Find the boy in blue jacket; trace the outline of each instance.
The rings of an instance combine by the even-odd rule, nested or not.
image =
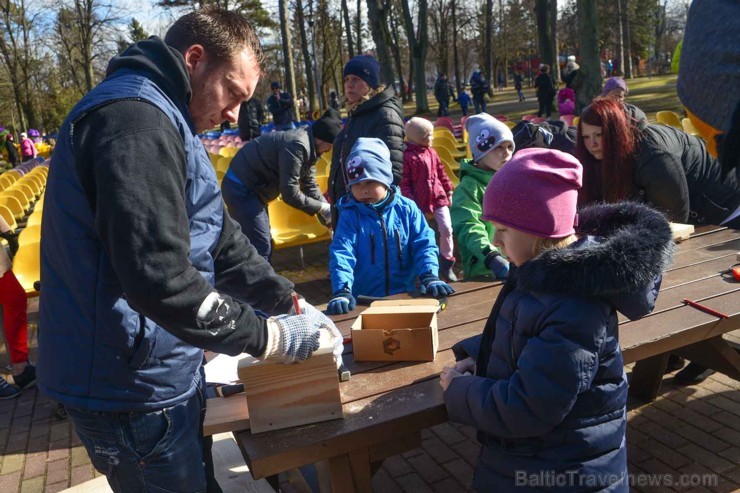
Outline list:
[[[348,183],[351,193],[341,198],[337,205],[340,217],[330,248],[330,267],[333,296],[328,306],[329,314],[346,313],[355,308],[357,295],[381,297],[412,290],[417,275],[420,282],[419,293],[443,298],[455,290],[438,278],[438,251],[433,232],[426,222],[423,214],[412,200],[403,197],[394,183],[389,149],[382,140],[375,138],[358,138],[346,161]]]

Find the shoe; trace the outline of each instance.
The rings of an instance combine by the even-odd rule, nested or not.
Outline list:
[[[10,384],[3,378],[0,377],[0,400],[6,400],[18,397],[20,393],[19,389],[18,389]]]
[[[64,420],[68,418],[68,414],[63,404],[59,403],[56,403],[56,407],[53,413],[54,417],[59,420]]]
[[[665,374],[672,373],[683,368],[686,362],[684,358],[674,354],[670,354],[665,371]]]
[[[455,259],[447,259],[443,257],[440,257],[439,262],[439,275],[444,278],[449,282],[457,282],[458,280],[453,270],[453,267],[455,263]]]
[[[29,362],[21,374],[13,377],[15,384],[22,390],[34,386],[36,381],[36,372],[35,367]]]
[[[702,366],[691,361],[687,366],[675,375],[673,379],[673,383],[680,385],[694,385],[702,382],[716,371]]]

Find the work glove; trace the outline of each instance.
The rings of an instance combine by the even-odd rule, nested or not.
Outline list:
[[[420,285],[419,290],[422,295],[428,294],[435,298],[442,298],[452,294],[456,291],[446,283],[442,281],[436,276],[430,272],[427,272],[419,277],[420,281]]]
[[[325,314],[308,303],[302,298],[299,303],[303,315],[308,316],[312,322],[321,328],[327,330],[330,334],[332,338],[333,349],[333,353],[337,362],[337,367],[342,366],[342,354],[344,350],[343,337],[341,333],[332,320],[328,318]],[[291,308],[290,312],[294,313],[294,308]]]
[[[323,202],[321,208],[317,214],[317,217],[321,223],[323,225],[328,228],[331,228],[332,220],[331,207],[329,203]]]
[[[321,346],[319,341],[321,324],[317,323],[308,315],[281,315],[269,319],[276,324],[279,330],[279,342],[277,349],[283,354],[283,362],[286,364],[305,361]]]
[[[328,313],[333,315],[340,314],[345,314],[352,310],[356,307],[356,299],[352,296],[351,292],[347,287],[334,294],[328,305],[327,309]]]
[[[485,266],[491,271],[495,278],[500,279],[504,279],[508,277],[509,269],[509,262],[498,252],[491,252],[485,257],[484,262]]]

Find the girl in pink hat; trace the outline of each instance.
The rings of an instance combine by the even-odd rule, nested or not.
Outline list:
[[[481,335],[455,344],[456,365],[443,370],[440,380],[450,420],[475,427],[483,445],[473,480],[475,491],[587,491],[629,492],[625,441],[627,384],[619,342],[617,311],[634,320],[652,311],[660,284],[661,273],[670,261],[673,245],[670,227],[662,214],[645,205],[628,202],[592,206],[576,213],[577,198],[582,178],[582,166],[573,156],[554,150],[535,148],[522,150],[491,178],[483,199],[483,218],[495,225],[494,244],[510,262],[511,270]]]

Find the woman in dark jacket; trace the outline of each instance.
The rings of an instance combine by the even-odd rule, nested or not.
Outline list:
[[[332,204],[336,204],[340,198],[348,193],[345,161],[358,137],[374,137],[383,140],[390,150],[394,181],[393,185],[399,185],[402,177],[404,128],[403,117],[403,107],[392,86],[385,87],[380,84],[380,66],[376,59],[368,55],[361,55],[351,59],[344,67],[344,85],[347,108],[349,116],[344,127],[335,140],[330,171],[328,192]],[[337,212],[334,205],[332,211],[334,215],[333,222],[336,226]]]
[[[556,90],[552,79],[549,72],[549,66],[544,64],[540,65],[540,73],[535,79],[534,83],[539,106],[537,116],[541,117],[544,113],[549,120],[552,110],[553,101],[556,94]]]
[[[647,125],[642,131],[634,126],[619,103],[599,97],[581,113],[575,154],[584,165],[584,185],[579,196],[579,205],[602,201],[613,202],[627,198],[648,202],[666,215],[671,222],[696,224],[723,224],[740,206],[740,185],[732,174],[723,177],[719,162],[708,153],[704,141],[672,127],[660,125]],[[736,217],[724,224],[735,229],[740,228],[740,217]]]

